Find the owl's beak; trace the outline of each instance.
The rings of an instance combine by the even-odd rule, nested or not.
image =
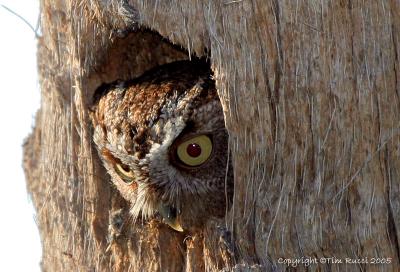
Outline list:
[[[159,204],[158,210],[160,214],[163,218],[164,223],[168,224],[170,227],[177,231],[182,232],[183,232],[183,229],[180,222],[180,216],[179,216],[176,208],[172,206],[166,205],[162,203]]]

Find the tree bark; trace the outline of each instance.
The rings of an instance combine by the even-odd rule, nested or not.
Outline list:
[[[400,4],[397,0],[377,1],[250,0],[236,1],[206,1],[194,0],[172,1],[115,0],[99,1],[41,0],[41,36],[38,47],[38,61],[42,98],[41,108],[37,114],[35,129],[25,143],[24,165],[28,188],[34,201],[43,247],[42,269],[47,271],[219,271],[223,269],[238,271],[306,270],[337,271],[396,271],[400,270],[400,19]],[[224,219],[209,221],[203,232],[191,237],[185,237],[154,221],[134,223],[129,221],[128,205],[113,188],[93,146],[89,116],[92,97],[96,88],[105,82],[136,77],[149,68],[176,60],[187,59],[192,56],[209,57],[223,106],[235,171],[235,191],[233,205]],[[315,259],[315,264],[300,263],[295,267],[289,261],[305,261]],[[373,264],[374,260],[387,263]]]

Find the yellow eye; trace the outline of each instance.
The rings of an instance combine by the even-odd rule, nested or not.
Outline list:
[[[115,165],[115,169],[118,174],[124,181],[124,182],[129,184],[133,182],[134,180],[134,176],[133,172],[129,167],[125,165],[120,163],[116,163]]]
[[[211,140],[208,136],[204,135],[200,135],[192,138],[180,144],[177,148],[177,154],[179,159],[185,164],[189,166],[198,166],[202,164],[208,160],[212,152],[212,144]]]

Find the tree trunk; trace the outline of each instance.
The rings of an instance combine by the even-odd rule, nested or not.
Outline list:
[[[36,127],[26,142],[24,164],[28,187],[35,205],[43,246],[42,269],[46,271],[216,271],[224,269],[238,271],[302,270],[343,271],[400,271],[400,46],[400,4],[397,0],[377,1],[250,0],[236,1],[189,0],[175,1],[112,0],[100,1],[41,0],[41,16],[42,36],[39,40],[38,61],[42,94],[42,106],[36,117]],[[185,237],[155,222],[148,224],[134,224],[129,221],[128,205],[113,188],[93,146],[89,113],[94,90],[104,82],[136,77],[151,67],[176,60],[189,58],[194,55],[209,57],[224,111],[235,172],[235,190],[233,206],[224,219],[209,222],[203,232],[191,237]]]

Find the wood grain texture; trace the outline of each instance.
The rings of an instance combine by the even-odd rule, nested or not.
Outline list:
[[[290,267],[279,263],[279,258],[324,257],[348,258],[367,257],[391,257],[391,265],[317,264],[311,268],[323,271],[396,271],[400,269],[400,76],[399,57],[400,4],[397,0],[379,1],[278,0],[208,1],[195,0],[173,1],[144,0],[118,1],[57,1],[41,0],[42,36],[39,41],[38,61],[43,104],[37,115],[35,130],[26,142],[24,164],[29,188],[35,205],[44,248],[42,266],[44,271],[216,271],[225,268],[240,271],[286,270]],[[89,110],[94,91],[103,82],[131,78],[156,65],[190,57],[178,48],[199,56],[209,56],[224,110],[235,168],[235,190],[234,205],[223,222],[212,221],[199,237],[182,237],[156,223],[148,225],[128,225],[119,231],[110,231],[109,222],[118,210],[126,211],[127,205],[112,188],[92,146]],[[230,233],[233,246],[221,239]],[[144,29],[151,29],[175,45],[171,45],[156,34]],[[307,267],[299,266],[293,269],[303,271]],[[110,233],[116,237],[111,244]]]

